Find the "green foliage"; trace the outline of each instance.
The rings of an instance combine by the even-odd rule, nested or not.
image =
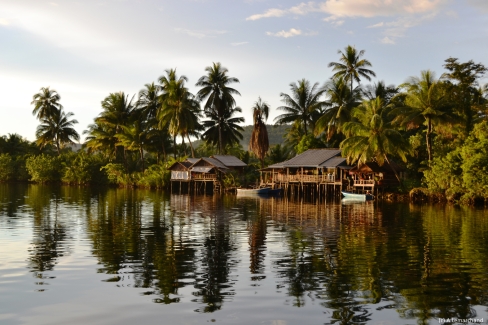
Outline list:
[[[0,154],[0,182],[3,181],[7,181],[12,179],[14,174],[14,162],[12,158],[9,154]]]
[[[165,166],[161,165],[153,165],[146,169],[144,173],[138,181],[138,185],[146,187],[155,188],[161,188],[169,186],[170,183],[171,173]]]
[[[51,156],[44,154],[40,154],[42,155],[28,157],[26,161],[26,168],[30,176],[32,181],[41,183],[52,182],[60,181],[61,177],[62,170],[62,166],[60,158]]]
[[[81,150],[76,154],[65,154],[61,156],[65,159],[62,181],[71,184],[103,184],[108,182],[106,175],[101,171],[101,167],[105,165],[105,159],[100,155],[91,155]]]
[[[300,154],[310,149],[323,148],[327,147],[326,146],[319,138],[317,138],[311,134],[310,134],[303,136],[299,143],[295,146],[295,153]]]
[[[223,178],[223,183],[225,188],[237,187],[241,186],[241,182],[240,182],[238,173],[235,171],[231,171],[227,173],[226,173]]]
[[[114,163],[110,163],[100,168],[105,172],[108,179],[110,183],[125,186],[132,186],[136,184],[135,174],[127,173],[124,168],[123,164]]]

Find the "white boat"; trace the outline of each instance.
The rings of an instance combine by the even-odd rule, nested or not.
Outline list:
[[[267,188],[237,188],[237,195],[267,195],[269,192],[270,188],[266,187]]]
[[[344,199],[362,201],[367,201],[375,199],[373,198],[375,197],[371,194],[360,194],[344,192],[341,192],[344,197]]]

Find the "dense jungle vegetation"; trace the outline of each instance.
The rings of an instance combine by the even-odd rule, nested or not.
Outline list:
[[[322,84],[303,79],[290,83],[290,89],[280,94],[282,106],[273,108],[259,97],[253,106],[252,126],[243,127],[242,109],[237,104],[239,79],[231,76],[229,70],[219,63],[213,63],[197,81],[198,92],[193,95],[187,88],[188,78],[177,74],[176,69],[169,69],[155,82],[146,84],[136,96],[121,92],[110,93],[101,102],[100,113],[83,133],[85,137],[82,150],[70,150],[80,136],[73,127],[77,122],[72,113],[66,111],[56,90],[44,87],[32,97],[32,112],[39,121],[35,142],[30,142],[15,133],[0,136],[0,181],[62,182],[72,184],[117,184],[123,186],[166,187],[169,181],[168,167],[178,160],[221,154],[234,154],[249,165],[246,177],[240,183],[250,183],[256,180],[258,168],[288,159],[310,148],[340,148],[350,164],[377,161],[380,165],[392,159],[403,165],[408,175],[399,190],[428,196],[471,204],[488,200],[488,85],[481,83],[488,69],[481,63],[463,62],[451,57],[444,61],[444,73],[438,77],[430,70],[421,71],[407,78],[403,84],[391,85],[381,81],[368,84],[376,76],[371,62],[364,58],[365,51],[349,46],[338,52],[339,62],[331,62],[332,76]],[[281,112],[274,120],[275,127],[267,122],[271,108]]]

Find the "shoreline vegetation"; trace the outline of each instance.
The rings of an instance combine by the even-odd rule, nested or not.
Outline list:
[[[255,184],[259,178],[259,169],[291,158],[309,149],[318,148],[340,148],[348,163],[360,165],[369,162],[384,163],[393,160],[405,170],[401,185],[382,194],[385,200],[398,200],[447,202],[465,205],[486,205],[488,201],[488,84],[481,83],[488,70],[483,64],[471,61],[463,62],[451,57],[444,61],[444,72],[438,79],[431,70],[421,71],[419,75],[406,78],[402,85],[389,85],[382,81],[365,84],[375,76],[372,63],[364,58],[365,51],[348,46],[338,52],[339,60],[328,65],[332,70],[332,76],[322,84],[303,79],[291,83],[288,92],[279,93],[283,106],[270,107],[264,98],[258,98],[252,107],[253,121],[243,128],[242,108],[237,105],[239,79],[231,76],[229,70],[217,62],[205,68],[203,76],[197,80],[198,93],[193,94],[187,89],[188,78],[177,74],[176,69],[169,69],[155,82],[146,84],[138,94],[131,96],[121,91],[112,93],[102,100],[100,113],[84,131],[85,141],[79,150],[73,150],[81,137],[73,127],[77,122],[73,113],[67,112],[61,104],[61,96],[53,89],[44,87],[32,97],[32,113],[40,122],[36,132],[36,141],[30,142],[16,134],[0,135],[0,182],[27,182],[98,186],[103,185],[154,188],[169,188],[171,172],[167,169],[177,161],[220,154],[234,155],[248,165],[241,177],[231,174],[222,180],[225,188]],[[274,109],[280,113],[271,124],[267,118]],[[248,143],[242,146],[244,137]]]

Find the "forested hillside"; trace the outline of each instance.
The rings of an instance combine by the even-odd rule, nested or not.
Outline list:
[[[272,146],[277,144],[281,144],[285,141],[284,136],[287,130],[291,126],[287,125],[266,125],[268,134],[269,141],[269,145]],[[249,144],[253,126],[249,125],[244,127],[244,131],[242,132],[243,138],[240,142],[241,146],[245,149],[247,149]]]

